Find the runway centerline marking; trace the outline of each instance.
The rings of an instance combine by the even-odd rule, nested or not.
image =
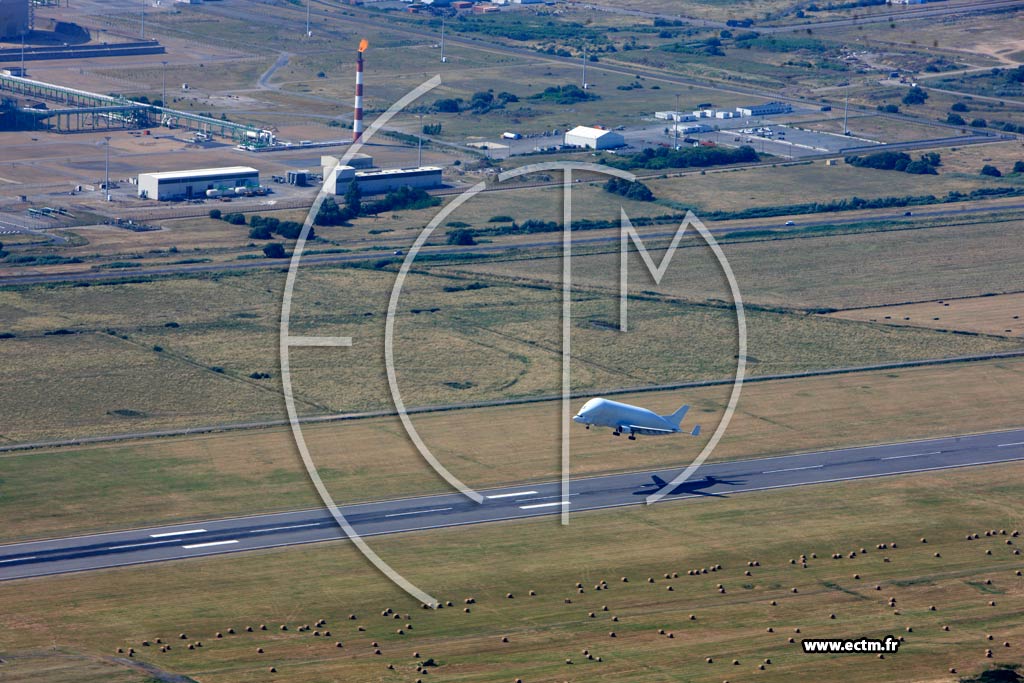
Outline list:
[[[150,538],[158,538],[176,536],[187,535],[201,533],[206,533],[207,529],[190,529],[192,530],[187,530],[171,532],[167,532],[155,534],[150,534]]]
[[[763,474],[777,473],[804,470],[820,468],[824,467],[823,463],[818,465],[788,468],[775,470],[765,471],[761,473]]]
[[[1012,443],[998,444],[998,447],[1007,447],[1024,445],[1024,442],[1014,442]]]
[[[398,513],[394,513],[385,515],[386,518],[396,517],[420,514],[426,514],[436,512],[451,510],[454,508],[450,507],[445,507],[443,508],[437,508],[424,510],[420,510]]]
[[[529,505],[519,506],[521,510],[524,510],[550,507],[570,505],[570,501],[558,501],[560,502],[542,503]]]
[[[930,455],[941,454],[943,451],[933,451],[935,452],[919,453],[903,455],[891,456],[881,458],[881,460],[888,460],[908,458],[914,457],[918,457]]]
[[[226,540],[224,541],[219,541],[187,545],[182,546],[182,548],[187,549],[196,549],[208,547],[232,544],[240,543],[238,540]]]
[[[534,498],[526,498],[515,501],[516,503],[550,499],[555,498],[563,498],[559,493],[554,495],[533,497]],[[569,493],[568,497],[576,496],[580,496],[580,493]]]
[[[29,560],[36,559],[37,556],[24,556],[22,557],[18,557],[4,560],[0,560],[0,563],[7,563],[19,561],[25,561]]]
[[[257,533],[267,533],[277,531],[320,526],[325,522],[317,522],[315,523],[311,523],[295,525],[275,527],[264,529],[251,530],[248,532],[254,534]]]
[[[526,495],[531,495],[539,493],[535,490],[529,490],[525,491],[521,491],[517,492],[509,493],[486,495],[485,497],[489,499],[499,499],[519,496]]]

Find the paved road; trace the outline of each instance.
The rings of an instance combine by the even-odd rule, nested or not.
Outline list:
[[[324,510],[305,510],[0,546],[0,581],[289,545],[343,539],[343,534]],[[677,487],[664,501],[727,496],[744,492],[1024,460],[1024,429],[992,433],[711,464],[700,469],[699,478]],[[345,506],[342,513],[361,535],[370,536],[556,514],[566,505],[575,512],[645,503],[645,497],[658,490],[657,478],[670,482],[679,470],[640,472],[573,480],[566,500],[562,500],[557,482],[530,484],[485,491],[485,502],[478,505],[455,493]],[[606,432],[578,433],[577,439],[615,438]]]

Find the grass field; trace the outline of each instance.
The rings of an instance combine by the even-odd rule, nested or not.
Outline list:
[[[1,455],[5,494],[0,500],[5,541],[314,506],[318,504],[287,429],[266,429]],[[1009,360],[748,384],[743,390],[739,409],[713,458],[724,460],[1019,427],[1018,399],[1024,387],[1024,361]],[[559,405],[550,402],[417,415],[412,420],[436,456],[459,477],[476,488],[558,477]],[[304,426],[303,431],[320,472],[336,499],[344,503],[445,491],[445,486],[420,459],[395,417]],[[572,471],[577,476],[675,466],[698,452],[705,439],[642,439],[630,443],[603,432],[572,432]],[[712,388],[626,395],[623,399],[666,413],[686,402],[694,406],[686,424],[701,423],[709,436],[723,412],[728,388]]]
[[[831,315],[848,319],[888,324],[969,331],[983,334],[1018,337],[1024,335],[1024,326],[1021,322],[1021,317],[1024,312],[1024,293],[1016,293],[995,296],[937,301],[908,305],[846,310]]]
[[[1018,219],[989,223],[981,222],[924,229],[725,244],[724,248],[746,302],[806,309],[860,307],[1017,291],[1022,288],[1016,265],[1022,257],[1016,237],[1024,226]],[[705,247],[679,250],[659,286],[649,280],[639,259],[634,257],[630,272],[638,274],[630,285],[638,290],[649,289],[693,300],[723,297],[721,273]],[[492,274],[554,283],[560,275],[560,258],[512,260],[458,266],[456,270],[473,276]],[[574,257],[574,282],[612,288],[616,285],[609,273],[617,273],[619,256],[617,247],[607,253]]]
[[[23,441],[283,417],[278,366],[278,340],[283,272],[264,271],[224,276],[172,278],[150,282],[84,287],[37,287],[0,292],[6,332],[17,336],[0,341],[12,360],[0,372],[4,381],[43,389],[0,396],[6,441]],[[442,275],[416,274],[406,280],[396,325],[396,367],[406,403],[412,406],[547,394],[558,390],[560,354],[560,293],[553,287],[497,283],[474,290],[444,291],[472,284]],[[656,299],[633,301],[631,332],[616,333],[618,297],[608,291],[578,293],[574,311],[574,388],[583,389],[626,387],[727,376],[734,363],[734,319],[730,309]],[[293,352],[294,385],[302,415],[390,408],[382,354],[384,323],[394,272],[349,268],[305,269],[293,300],[292,334],[353,336],[353,349],[298,349]],[[762,311],[749,312],[751,374],[764,374],[1011,349],[1011,342],[949,335],[926,330],[879,328],[850,322]],[[728,298],[716,275],[702,284],[720,288],[714,298]],[[588,265],[601,259],[583,257],[579,274],[585,283]],[[76,380],[69,389],[58,389],[70,375]],[[546,268],[551,259],[535,262]]]
[[[1018,662],[1024,634],[1019,618],[1024,583],[1014,572],[1024,566],[1001,535],[967,542],[965,535],[1015,527],[1020,517],[1013,512],[1024,477],[1024,465],[1007,465],[826,485],[576,515],[567,529],[550,519],[444,530],[375,539],[372,545],[411,580],[453,606],[426,612],[370,568],[348,544],[335,543],[0,584],[0,652],[14,664],[15,680],[34,680],[68,653],[114,657],[116,648],[135,648],[135,660],[208,683],[247,681],[415,680],[415,666],[433,659],[428,678],[443,681],[615,681],[828,680],[840,675],[848,681],[909,680],[956,681],[949,668],[973,674],[995,662]],[[905,638],[898,653],[886,655],[803,655],[801,638]],[[109,681],[106,672],[83,669],[76,682]],[[325,618],[321,638],[297,628]],[[719,565],[721,570],[688,577],[687,570]],[[20,653],[49,653],[49,657],[19,659]],[[389,607],[403,616],[398,620],[380,614]],[[471,595],[476,601],[466,614],[462,601]],[[173,648],[159,653],[156,637]],[[806,569],[793,561],[807,556]],[[608,590],[593,589],[604,579]]]

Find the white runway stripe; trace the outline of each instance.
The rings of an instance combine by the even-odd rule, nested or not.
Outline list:
[[[562,501],[558,502],[544,503],[538,504],[524,505],[519,507],[524,510],[560,506],[568,505],[571,503],[568,501]]]
[[[521,491],[509,493],[487,495],[486,498],[491,499],[497,499],[513,497],[525,495],[531,495],[539,493],[534,490],[528,490],[526,491]]]
[[[187,530],[171,532],[167,532],[155,534],[150,535],[151,538],[158,538],[176,536],[187,535],[201,533],[205,533],[207,529],[190,529],[192,530]]]
[[[227,541],[222,541],[202,543],[182,546],[185,549],[196,549],[223,545],[234,544],[238,543],[238,540],[225,540]]]

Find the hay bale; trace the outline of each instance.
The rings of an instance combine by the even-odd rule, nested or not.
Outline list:
[[[909,626],[906,627],[906,632],[911,633],[909,632],[913,632],[913,628]]]
[[[624,577],[621,577],[621,582],[626,583],[628,582],[628,578],[626,576],[622,576]]]
[[[794,586],[791,590],[791,592],[795,594],[798,593],[798,589],[795,587]]]
[[[788,643],[790,644],[794,644],[795,643],[795,639],[793,637],[789,637],[788,639]]]
[[[773,627],[769,627],[765,630],[769,633],[774,633],[774,629]]]
[[[992,556],[992,552],[990,549],[985,551],[985,554],[990,556],[991,554]]]
[[[264,653],[264,649],[262,647],[258,647],[256,650],[257,655],[258,654],[262,654]]]
[[[947,625],[943,625],[942,628],[943,631],[949,631],[950,629],[951,628]]]
[[[397,629],[396,633],[399,635],[404,635],[405,633],[406,632],[402,629]]]
[[[270,673],[276,673],[277,671],[278,670],[274,667],[270,667],[269,670]]]
[[[668,591],[674,591],[673,587],[671,585],[666,587]]]
[[[749,577],[752,576],[751,572],[748,570],[747,569],[744,573],[744,577],[745,576]]]
[[[506,636],[502,636],[501,638],[501,642],[503,643],[507,643],[509,642],[509,638]]]
[[[794,633],[798,633],[797,634],[801,633],[801,629],[799,627],[795,627],[797,628],[794,628]]]
[[[183,633],[180,633],[178,638],[183,640],[187,639],[187,634]]]
[[[831,613],[829,616],[829,618],[833,620],[837,618],[835,613]]]
[[[337,648],[341,648],[343,647],[343,643],[341,641],[337,641],[335,644],[336,649]]]
[[[574,664],[573,663],[573,660],[570,658],[566,658],[565,663],[565,664],[570,665]]]
[[[313,636],[315,637],[319,637],[321,634],[319,630],[317,630],[313,632]]]
[[[512,593],[508,593],[506,596],[507,599],[514,599],[514,595]]]
[[[194,644],[189,644],[188,647],[189,650],[194,650],[195,648]]]
[[[615,632],[614,631],[610,631],[608,635],[609,635],[610,638],[615,638],[617,637]]]
[[[854,574],[853,577],[853,579],[858,580],[860,580],[861,576],[858,574]]]
[[[653,578],[654,577],[648,577],[647,582],[649,583],[653,583],[655,582]]]
[[[572,600],[568,598],[567,598],[563,600],[564,604],[571,604],[572,602]]]
[[[382,651],[380,649],[376,649],[374,652],[374,655],[382,655]]]
[[[221,632],[217,632],[215,635],[215,638],[219,639],[223,638],[223,634]]]
[[[706,663],[711,664],[713,663],[713,658],[711,657],[707,657],[706,659]]]
[[[758,669],[763,671],[766,668],[764,664],[759,664]]]
[[[927,539],[923,537],[920,540],[921,543],[927,543]]]
[[[697,616],[694,614],[690,614],[688,618],[689,618],[690,621],[694,621],[697,620]]]
[[[734,659],[732,662],[733,665],[740,665],[740,661],[738,659]]]
[[[772,606],[777,606],[778,604],[776,600],[771,600],[769,604]]]
[[[361,626],[360,626],[356,629],[361,632],[365,632],[366,631],[365,627]]]
[[[609,609],[607,605],[602,605],[601,610],[601,611],[605,612],[609,611]]]
[[[280,632],[281,631],[286,631],[288,630],[288,626],[283,624],[279,627]]]
[[[955,674],[957,673],[957,669],[955,668],[950,668],[949,671],[950,674]]]
[[[594,612],[589,612],[588,615],[589,618],[595,618],[596,616]]]
[[[618,622],[619,620],[620,619],[616,616],[612,616],[611,621],[614,622]]]
[[[994,607],[996,605],[995,601],[989,601],[988,605]]]
[[[1004,641],[1003,645],[1008,648],[1010,647],[1010,643],[1008,641]]]
[[[667,633],[666,637],[670,639],[674,639],[674,633],[672,632],[668,632],[670,633]]]
[[[942,555],[938,552],[934,553],[934,555],[935,558],[940,558],[941,556]]]

